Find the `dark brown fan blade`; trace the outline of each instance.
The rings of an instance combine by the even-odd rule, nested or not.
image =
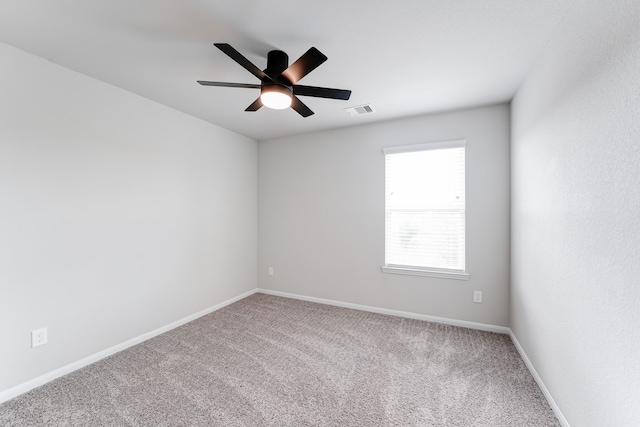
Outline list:
[[[226,43],[214,43],[214,45],[243,67],[246,69],[259,79],[262,80],[267,79],[272,80],[270,77],[252,63],[235,49]]]
[[[302,117],[307,117],[314,114],[315,113],[311,110],[295,96],[294,97],[293,95],[292,100],[291,108],[298,112]]]
[[[250,106],[245,109],[245,111],[249,111],[252,112],[256,111],[262,107],[263,105],[259,96]]]
[[[229,87],[240,88],[245,88],[260,89],[262,85],[258,84],[254,84],[234,83],[221,82],[205,81],[197,81],[199,84],[207,86]]]
[[[293,84],[294,84],[327,60],[327,57],[314,47],[312,47],[304,54],[284,71],[280,74]]]
[[[351,91],[347,90],[328,88],[311,86],[295,85],[293,87],[293,92],[295,95],[306,96],[335,99],[346,100],[350,99]]]

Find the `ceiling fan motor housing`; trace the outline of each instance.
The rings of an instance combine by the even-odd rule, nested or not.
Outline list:
[[[271,79],[263,79],[261,86],[261,95],[268,92],[271,93],[275,92],[287,96],[290,100],[293,95],[293,85],[286,77],[282,75],[282,72],[288,68],[288,56],[285,52],[278,50],[273,50],[268,53],[267,60],[267,68],[263,71]]]
[[[274,81],[283,80],[283,83],[290,85],[293,84],[287,80],[283,75],[282,77],[282,72],[288,68],[288,56],[285,52],[278,50],[273,50],[268,53],[267,60],[267,68],[263,71]]]

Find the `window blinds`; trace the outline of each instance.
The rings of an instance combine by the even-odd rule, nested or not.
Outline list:
[[[398,147],[385,148],[385,266],[452,272],[465,272],[465,141],[448,141],[444,142]]]

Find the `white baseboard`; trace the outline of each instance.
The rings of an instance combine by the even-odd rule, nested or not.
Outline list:
[[[265,294],[290,298],[312,302],[342,307],[371,312],[432,322],[480,330],[505,334],[509,334],[511,330],[507,327],[499,326],[440,317],[382,308],[320,298],[312,297],[259,288],[258,287],[257,292]]]
[[[211,307],[129,340],[72,363],[6,390],[0,392],[0,404],[62,376],[82,368],[123,350],[178,327],[256,293],[260,293],[359,310],[444,324],[504,334],[509,334],[516,348],[551,407],[562,426],[566,427],[570,426],[510,328],[499,326],[420,314],[338,301],[258,288],[256,288]]]
[[[198,312],[164,326],[126,341],[67,365],[1,392],[0,393],[0,404],[62,376],[87,366],[109,356],[133,346],[154,337],[183,325],[207,314],[211,313],[224,307],[258,292],[257,288]]]
[[[563,427],[571,427],[564,416],[537,372],[511,329],[509,329],[509,334],[511,339],[519,353],[539,387],[552,409],[557,418]]]
[[[571,427],[562,413],[518,341],[511,329],[507,327],[486,324],[432,316],[382,308],[362,305],[358,304],[326,299],[306,296],[284,292],[258,288],[257,292],[265,294],[290,298],[312,302],[336,306],[389,315],[427,321],[468,328],[499,333],[508,334],[533,377],[548,402],[554,413],[563,427]]]

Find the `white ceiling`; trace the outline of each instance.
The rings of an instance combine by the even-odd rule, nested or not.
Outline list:
[[[401,117],[509,101],[575,0],[319,0],[115,0],[103,1],[71,0],[3,0],[0,4],[0,41],[71,69],[231,130],[258,140]],[[214,42],[229,43],[261,69],[265,68],[268,50],[279,49],[289,53],[291,63],[313,45],[330,58],[302,80],[300,84],[353,90],[350,101],[301,97],[316,114],[304,119],[291,109],[280,111],[264,108],[254,113],[242,111],[260,95],[257,89],[202,87],[195,80],[260,83],[255,77],[213,46]],[[371,102],[377,113],[352,118],[342,109]]]

